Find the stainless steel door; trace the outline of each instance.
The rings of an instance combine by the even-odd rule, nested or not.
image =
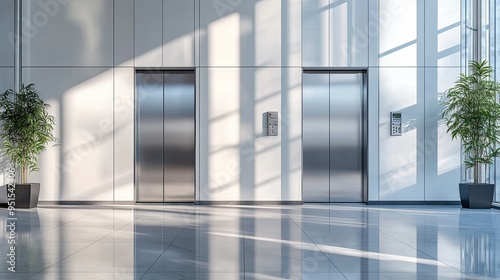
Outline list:
[[[195,172],[195,74],[191,71],[139,71],[136,80],[137,87],[136,96],[137,103],[136,116],[136,170],[137,202],[194,202]]]
[[[329,140],[330,136],[329,131],[329,124],[330,120],[329,115],[329,92],[330,88],[329,83],[330,76],[327,71],[326,73],[305,73],[303,77],[303,200],[309,202],[329,202],[329,184],[330,179],[329,160],[329,151],[330,147]]]
[[[195,74],[192,72],[165,72],[164,77],[164,167],[164,202],[194,202],[195,170]]]
[[[363,137],[364,125],[363,114],[365,90],[364,83],[364,74],[359,72],[326,72],[305,72],[303,77],[303,202],[360,202],[364,201],[363,164],[364,146]]]
[[[144,202],[163,202],[163,120],[163,73],[159,72],[138,72],[136,78],[137,89],[136,94],[137,105],[136,114],[136,173],[137,179],[136,183],[137,189],[137,201]]]
[[[363,149],[362,140],[362,134],[363,82],[363,73],[341,73],[330,75],[330,202],[363,202],[363,185],[362,154]]]

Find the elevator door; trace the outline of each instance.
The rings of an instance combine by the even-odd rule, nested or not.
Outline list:
[[[137,88],[136,93],[136,170],[137,202],[194,202],[195,174],[195,75],[193,71],[139,71],[136,77]]]
[[[365,94],[364,74],[360,72],[305,72],[303,80],[303,202],[362,202],[364,198],[363,168],[364,156],[364,145],[363,137],[364,133],[363,102]]]

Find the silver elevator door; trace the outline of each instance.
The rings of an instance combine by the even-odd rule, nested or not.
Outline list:
[[[363,175],[363,102],[365,93],[364,80],[364,74],[356,72],[305,72],[303,80],[303,202],[362,202],[364,198]]]
[[[136,93],[136,170],[137,202],[194,202],[195,174],[195,75],[193,71],[139,71],[136,77],[137,88]]]

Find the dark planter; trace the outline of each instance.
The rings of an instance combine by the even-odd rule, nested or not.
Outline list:
[[[494,184],[482,184],[464,183],[460,183],[459,186],[460,195],[461,203],[463,208],[480,209],[489,209],[492,205],[495,186]]]
[[[39,198],[40,187],[40,183],[29,183],[27,184],[15,184],[15,188],[14,192],[15,196],[15,203],[14,208],[32,208],[37,207],[38,202]],[[8,190],[8,185],[0,186],[0,207],[8,207],[7,200],[8,194],[11,194]]]

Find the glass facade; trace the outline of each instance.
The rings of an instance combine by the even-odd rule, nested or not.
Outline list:
[[[500,82],[500,1],[496,0],[463,0],[462,5],[463,9],[462,13],[464,17],[463,24],[464,31],[462,40],[465,45],[464,52],[462,56],[464,68],[463,71],[468,71],[467,66],[469,61],[474,60],[488,60],[490,65],[494,67],[494,79]],[[500,183],[500,158],[497,158],[492,166],[483,168],[483,176],[485,176],[485,181],[496,184]],[[470,181],[473,177],[473,173],[471,169],[466,169],[462,162],[461,175],[461,181]],[[496,187],[494,202],[500,202],[500,188]],[[476,48],[480,48],[480,52],[475,54]],[[478,39],[474,38],[478,32],[480,35]],[[481,11],[475,15],[477,9]],[[476,24],[476,15],[479,19]]]

